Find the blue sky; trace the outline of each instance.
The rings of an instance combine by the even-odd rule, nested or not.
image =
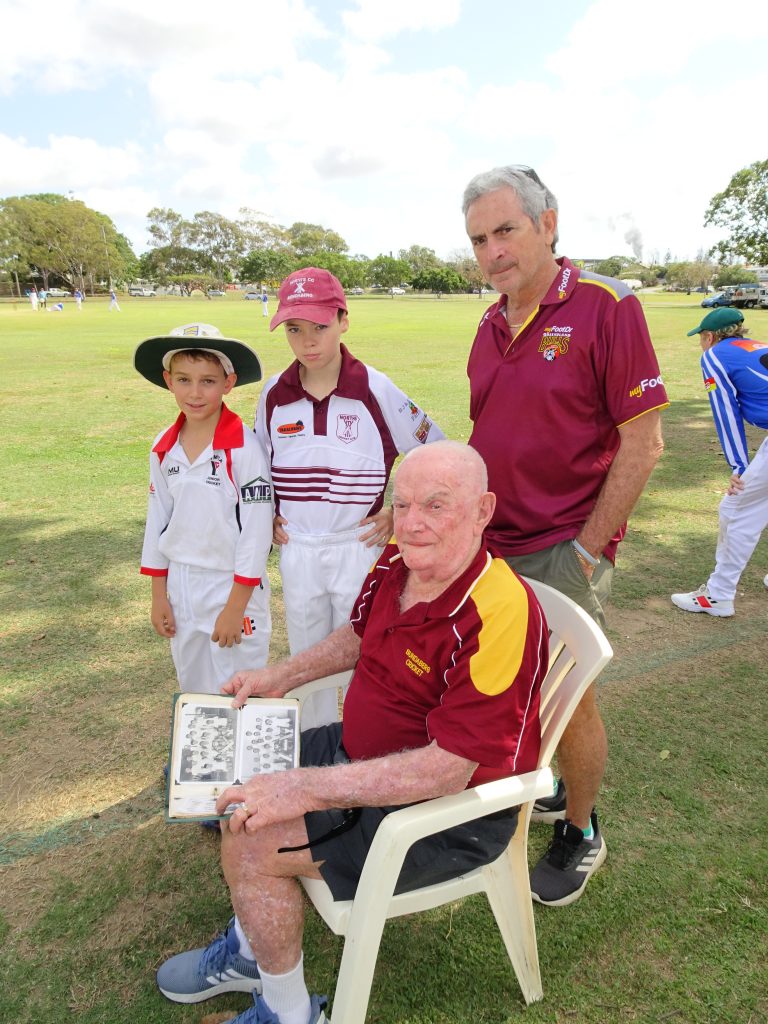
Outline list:
[[[225,0],[217,6],[197,0],[38,0],[33,15],[25,1],[0,0],[4,55],[0,67],[0,197],[42,191],[69,193],[109,215],[139,253],[146,248],[146,211],[167,205],[187,216],[208,208],[232,217],[245,206],[282,225],[305,219],[340,231],[353,252],[374,256],[418,243],[445,257],[467,247],[460,210],[462,188],[473,174],[504,162],[534,165],[560,201],[561,253],[590,257],[641,251],[644,258],[692,258],[719,236],[702,225],[708,202],[738,168],[768,156],[763,108],[768,89],[768,23],[762,2],[742,0],[734,17],[713,0],[648,0],[635,4],[580,0],[535,5],[517,0],[284,0]]]

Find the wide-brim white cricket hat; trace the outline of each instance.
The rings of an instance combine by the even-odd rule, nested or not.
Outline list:
[[[257,382],[262,379],[262,367],[257,353],[240,340],[224,337],[219,329],[213,325],[201,323],[190,323],[174,328],[166,335],[147,338],[138,345],[134,353],[134,366],[139,373],[152,383],[160,387],[166,388],[163,371],[169,368],[171,358],[177,352],[193,349],[208,352],[218,358],[227,374],[235,373],[237,377],[236,386]]]

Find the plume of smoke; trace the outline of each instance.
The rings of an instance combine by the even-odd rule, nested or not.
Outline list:
[[[633,226],[624,233],[624,241],[631,247],[637,263],[642,261],[642,237],[641,233],[637,227]]]

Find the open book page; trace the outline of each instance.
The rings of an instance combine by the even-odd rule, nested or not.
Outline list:
[[[231,708],[231,697],[182,693],[175,696],[172,727],[167,820],[195,820],[217,817],[215,807],[219,794],[229,786],[245,782],[255,774],[283,770],[297,766],[299,762],[299,703],[292,699],[250,698],[242,709]]]

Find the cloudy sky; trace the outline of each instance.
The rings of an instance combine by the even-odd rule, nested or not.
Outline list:
[[[763,1],[743,0],[732,10],[712,0],[551,0],[546,4],[509,0],[301,0],[53,0],[0,0],[0,197],[48,190],[68,194],[109,215],[139,253],[146,248],[146,212],[154,206],[168,206],[187,216],[208,208],[234,218],[243,206],[281,224],[312,221],[341,232],[352,252],[375,256],[419,243],[445,257],[467,245],[460,209],[461,191],[471,175],[500,163],[532,164],[560,199],[561,251],[578,258],[642,251],[644,258],[692,258],[719,237],[701,223],[709,201],[741,166],[767,158],[765,108],[768,93],[767,20]]]

